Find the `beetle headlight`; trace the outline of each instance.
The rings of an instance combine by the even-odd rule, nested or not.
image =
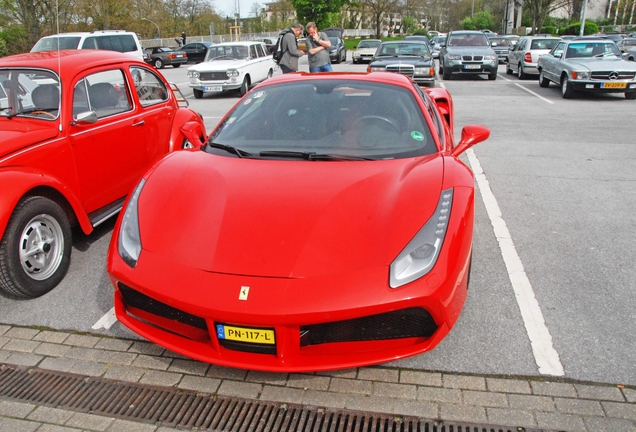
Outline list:
[[[229,77],[238,77],[239,75],[239,71],[235,69],[229,69],[226,71],[226,75]]]
[[[390,288],[396,288],[418,279],[428,273],[435,264],[443,244],[451,213],[453,193],[453,188],[442,191],[436,210],[432,216],[390,265]]]
[[[142,248],[140,234],[138,218],[138,200],[142,189],[145,184],[145,179],[142,179],[136,187],[131,196],[123,215],[119,233],[118,244],[118,251],[121,258],[131,267],[135,267]]]
[[[197,79],[201,76],[200,75],[198,71],[188,71],[187,74],[188,77],[193,79]]]

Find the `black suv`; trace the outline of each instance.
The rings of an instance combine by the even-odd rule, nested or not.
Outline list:
[[[489,40],[483,32],[479,31],[473,31],[463,30],[449,32],[445,43],[441,45],[439,56],[439,73],[445,80],[449,80],[452,74],[487,74],[490,80],[495,80],[497,77],[498,61],[498,56],[491,46]]]

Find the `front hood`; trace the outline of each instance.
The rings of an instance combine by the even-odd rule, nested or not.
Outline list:
[[[377,48],[363,48],[361,49],[356,49],[355,52],[361,55],[374,55],[377,50]]]
[[[460,46],[455,46],[451,47],[447,47],[446,50],[448,54],[459,55],[493,55],[495,54],[494,50],[490,47]]]
[[[441,192],[443,172],[443,157],[434,155],[423,158],[364,162],[313,162],[240,159],[187,151],[172,153],[152,173],[141,194],[139,202],[139,220],[143,249],[183,265],[206,271],[237,275],[300,278],[329,274],[346,274],[357,270],[389,265],[434,212]]]
[[[568,59],[567,62],[574,67],[584,68],[590,71],[636,71],[636,62],[631,62],[616,57],[614,58],[588,58]]]
[[[228,69],[233,69],[241,67],[246,63],[246,60],[230,59],[224,60],[216,60],[203,62],[189,68],[187,69],[200,72],[219,71],[224,71]]]
[[[403,56],[399,56],[395,57],[382,57],[374,59],[371,66],[403,65],[414,65],[422,67],[428,66],[432,66],[432,58],[428,57],[422,58],[423,57]]]
[[[27,121],[18,117],[9,119],[0,116],[0,156],[5,156],[21,149],[55,137],[58,133],[57,125],[57,121],[34,120],[30,119]]]

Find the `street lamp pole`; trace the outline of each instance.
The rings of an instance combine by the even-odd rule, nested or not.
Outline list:
[[[159,26],[154,22],[146,18],[141,18],[142,21],[147,21],[153,24],[157,29],[159,39],[161,39],[161,34]]]

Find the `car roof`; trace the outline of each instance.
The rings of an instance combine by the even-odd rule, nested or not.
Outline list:
[[[476,30],[455,30],[450,32],[450,33],[457,34],[464,34],[479,35],[483,35],[487,34],[482,31]]]
[[[259,41],[237,41],[235,42],[225,42],[217,44],[214,44],[215,48],[217,46],[248,46],[254,44],[260,44],[263,42]]]
[[[126,33],[134,33],[124,30],[96,30],[89,32],[71,32],[61,33],[45,36],[41,39],[47,38],[66,37],[86,36],[89,35],[106,35]]]
[[[386,41],[382,42],[382,45],[389,44],[409,44],[407,45],[416,44],[420,44],[427,45],[427,44],[424,40],[420,39],[411,39],[407,40],[398,40]]]
[[[82,70],[101,65],[112,63],[116,64],[124,62],[145,65],[143,61],[137,59],[129,55],[113,51],[99,50],[72,50],[48,51],[20,54],[0,58],[0,67],[20,67],[48,69],[58,71],[60,64],[66,74],[75,74]]]

